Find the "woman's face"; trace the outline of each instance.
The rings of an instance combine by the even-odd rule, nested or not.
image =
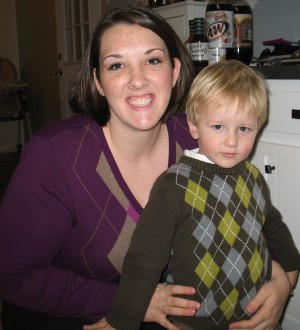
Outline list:
[[[110,108],[111,116],[110,123],[116,123],[124,125],[128,128],[136,130],[149,130],[156,126],[166,110],[169,102],[172,90],[177,80],[180,69],[180,63],[178,59],[175,59],[175,68],[172,67],[167,48],[163,40],[151,30],[135,25],[119,24],[105,31],[101,40],[100,56],[99,60],[100,68],[100,80],[97,79],[95,69],[94,72],[94,77],[97,88],[100,94],[106,98]]]

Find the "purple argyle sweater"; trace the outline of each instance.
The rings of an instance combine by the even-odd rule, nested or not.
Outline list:
[[[122,265],[129,243],[142,209],[131,193],[123,179],[109,149],[100,126],[88,116],[80,114],[69,119],[51,124],[33,137],[23,150],[21,161],[8,188],[6,195],[0,207],[0,297],[13,304],[55,316],[85,317],[93,321],[98,320],[109,311],[119,282]],[[183,149],[191,149],[197,146],[189,134],[184,114],[169,120],[167,125],[170,139],[169,150],[169,166],[179,160]]]

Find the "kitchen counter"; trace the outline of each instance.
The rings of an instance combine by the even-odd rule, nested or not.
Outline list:
[[[290,65],[284,65],[272,66],[268,65],[260,66],[250,66],[254,69],[262,73],[266,79],[289,79],[287,80],[294,79],[300,79],[300,64],[294,64]]]

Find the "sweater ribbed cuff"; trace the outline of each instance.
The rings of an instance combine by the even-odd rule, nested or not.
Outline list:
[[[288,260],[280,260],[279,262],[284,270],[287,272],[293,271],[295,270],[299,270],[300,272],[300,255],[298,252],[297,254],[291,255],[289,256]]]

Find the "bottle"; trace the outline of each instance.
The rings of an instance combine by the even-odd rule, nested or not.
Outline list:
[[[192,20],[189,20],[189,36],[188,38],[184,43],[189,53],[190,53],[190,44],[192,41],[194,37],[194,19],[190,19]]]
[[[243,62],[248,65],[250,64],[252,59],[253,53],[253,17],[251,8],[247,1],[248,0],[233,0],[234,22],[235,27],[234,32],[234,38],[233,51],[232,58],[239,60]]]
[[[148,3],[150,7],[154,7],[163,5],[163,1],[161,0],[149,0]]]
[[[234,34],[233,13],[233,6],[231,0],[209,0],[206,9],[205,17],[206,23],[206,34],[208,38],[209,42],[209,49],[208,60],[209,64],[211,64],[223,60],[228,59],[230,54],[232,54]]]
[[[208,39],[205,32],[205,19],[201,17],[202,18],[194,18],[194,36],[192,40],[191,40],[189,44],[190,48],[190,54],[194,64],[196,71],[198,71],[202,68],[208,65],[208,46],[209,44]]]

